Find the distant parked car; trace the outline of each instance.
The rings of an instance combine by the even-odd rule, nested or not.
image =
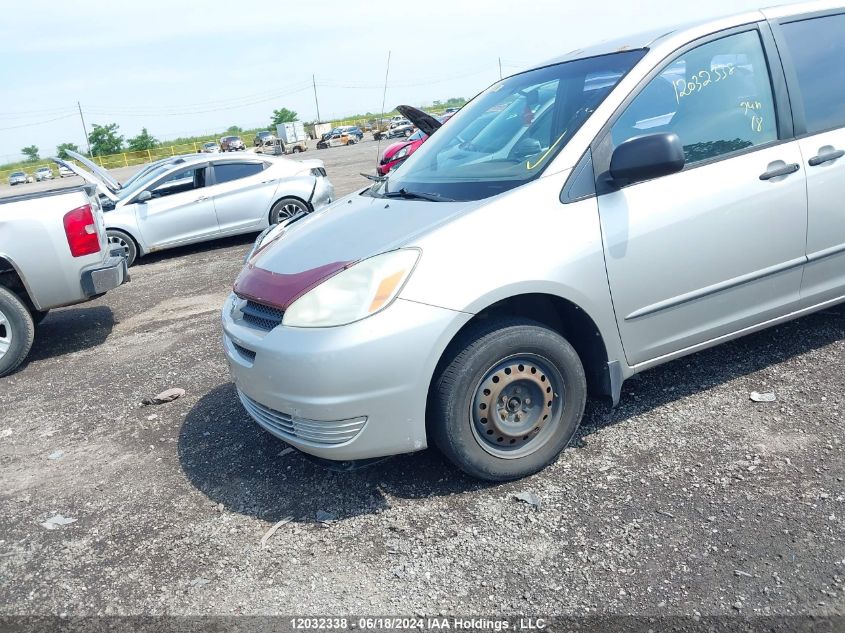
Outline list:
[[[24,184],[28,181],[25,173],[21,171],[17,171],[10,173],[8,181],[10,186],[13,186],[19,184]]]
[[[301,212],[307,213],[321,209],[333,201],[334,191],[321,160],[296,161],[288,159],[250,154],[239,156],[207,155],[194,153],[175,163],[162,164],[135,181],[131,187],[117,188],[109,185],[110,178],[105,170],[89,161],[87,169],[68,163],[69,167],[100,190],[110,201],[111,207],[105,210],[105,224],[112,247],[122,249],[130,266],[138,258],[152,252],[227,236],[259,231]]]
[[[262,146],[267,140],[271,140],[275,138],[275,136],[271,131],[258,131],[253,140],[253,145],[256,147]]]
[[[413,133],[415,129],[414,125],[410,121],[404,120],[406,121],[392,124],[386,135],[387,138],[410,137]]]
[[[224,152],[231,151],[241,151],[245,150],[245,145],[242,139],[239,136],[231,135],[229,136],[225,136],[220,139],[220,151]]]
[[[339,131],[352,135],[356,137],[357,141],[361,141],[363,139],[364,133],[362,129],[358,126],[343,126],[339,128],[338,127]]]
[[[201,153],[218,153],[220,150],[218,143],[213,141],[211,141],[203,144],[201,148]]]
[[[327,149],[325,148],[345,145],[354,145],[358,140],[356,136],[343,132],[336,131],[336,132],[331,133],[316,144],[318,149]]]
[[[51,168],[47,166],[43,166],[38,168],[35,172],[35,177],[36,181],[40,181],[49,180],[54,178],[53,172]]]
[[[307,142],[304,140],[285,144],[283,140],[275,137],[266,140],[262,145],[256,149],[257,153],[276,155],[282,155],[307,151]]]
[[[71,170],[64,166],[59,166],[58,170],[60,178],[69,177],[73,176],[74,174]]]

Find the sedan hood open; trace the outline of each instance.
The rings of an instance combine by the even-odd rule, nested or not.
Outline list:
[[[119,199],[115,190],[107,183],[88,171],[78,166],[71,162],[65,161],[56,157],[50,159],[57,164],[61,168],[63,167],[82,177],[88,183],[96,186],[99,192],[106,196],[110,200],[115,204]]]
[[[111,176],[107,170],[97,165],[87,157],[73,150],[66,150],[67,154],[79,162],[105,184],[114,194],[122,188],[121,183]]]
[[[476,206],[476,202],[433,202],[410,200],[375,198],[365,195],[354,195],[294,223],[280,232],[268,243],[259,248],[244,268],[236,281],[234,290],[239,296],[273,305],[284,309],[300,296],[327,278],[363,259],[413,243],[418,237]]]
[[[399,105],[395,108],[416,127],[429,136],[433,134],[442,124],[432,116],[418,109],[408,105]]]

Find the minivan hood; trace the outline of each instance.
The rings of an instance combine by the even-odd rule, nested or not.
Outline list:
[[[429,136],[443,125],[436,119],[430,115],[418,109],[408,105],[401,105],[396,107],[396,110],[413,123],[413,125]]]
[[[97,165],[92,161],[86,157],[72,150],[65,150],[69,155],[81,163],[93,174],[99,179],[114,193],[118,192],[122,187],[121,183],[111,176],[108,171]]]
[[[61,168],[63,167],[82,177],[88,183],[96,186],[98,190],[115,204],[119,199],[114,191],[108,184],[96,177],[91,173],[79,167],[71,162],[67,162],[57,157],[54,157],[50,159],[57,164]]]
[[[327,278],[363,259],[413,243],[421,235],[477,206],[479,202],[437,202],[376,198],[364,195],[352,195],[283,229],[269,244],[259,249],[244,268],[236,281],[234,291],[241,297],[268,303],[284,309],[300,296]]]

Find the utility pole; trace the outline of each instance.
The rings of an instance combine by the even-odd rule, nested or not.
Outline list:
[[[92,156],[91,150],[90,143],[83,115],[80,102],[78,100],[78,108],[81,121],[85,137],[86,142],[88,149],[88,156]]]
[[[498,63],[499,69],[500,81],[502,78],[502,70],[501,57],[498,58]]]
[[[314,74],[312,74],[312,82],[314,93],[316,109],[317,109],[317,123],[320,124],[321,120],[319,109],[319,105],[317,95],[316,85],[315,78]]]
[[[391,52],[389,49],[388,54],[385,78],[381,116],[377,126],[377,130],[381,130],[384,122],[386,95],[388,84],[389,68],[390,66]],[[379,135],[376,156],[377,164],[380,156],[380,145],[382,134],[380,133]]]

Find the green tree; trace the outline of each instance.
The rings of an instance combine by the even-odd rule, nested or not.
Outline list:
[[[227,133],[232,134],[238,134],[243,132],[242,128],[236,125],[231,125],[226,131]]]
[[[283,123],[298,121],[298,115],[296,112],[283,107],[273,111],[271,122],[271,129],[275,130],[276,126]]]
[[[132,151],[141,151],[154,148],[159,142],[150,134],[144,126],[140,134],[127,140],[127,148]]]
[[[71,142],[59,144],[56,148],[56,152],[58,157],[64,159],[68,159],[69,155],[67,154],[67,150],[79,152],[79,148],[76,144]]]
[[[32,146],[25,147],[21,149],[21,153],[26,156],[29,162],[35,162],[39,160],[39,150],[37,146],[31,145]]]
[[[93,155],[105,155],[119,153],[123,147],[124,136],[117,134],[119,126],[115,123],[110,124],[102,125],[94,124],[92,131],[89,135],[88,140],[91,147],[91,151]]]

